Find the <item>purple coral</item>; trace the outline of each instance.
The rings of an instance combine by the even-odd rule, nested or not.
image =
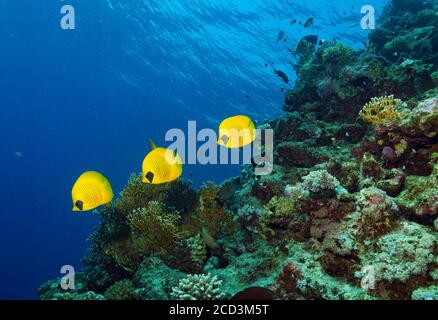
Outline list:
[[[392,147],[386,146],[385,146],[382,151],[383,158],[384,158],[387,163],[391,163],[392,164],[398,161],[398,157],[395,151]]]

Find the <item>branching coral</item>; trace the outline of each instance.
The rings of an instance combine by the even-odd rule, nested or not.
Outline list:
[[[134,210],[138,208],[146,207],[149,201],[160,201],[163,199],[165,191],[169,190],[169,184],[162,184],[158,185],[148,184],[143,183],[141,175],[132,174],[129,179],[127,184],[122,192],[121,191],[120,197],[116,203],[116,210],[125,215],[129,214]]]
[[[202,274],[200,275],[189,275],[185,278],[181,280],[178,285],[172,289],[171,295],[173,299],[178,300],[218,300],[225,299],[227,295],[221,288],[222,284],[222,280],[218,280],[217,276],[213,276],[210,274]]]
[[[190,249],[191,254],[191,258],[193,262],[197,267],[201,267],[204,263],[206,260],[207,251],[206,250],[206,245],[200,233],[199,235],[187,239],[187,244]]]
[[[218,190],[215,184],[210,181],[202,186],[199,192],[200,196],[199,204],[196,211],[196,218],[199,222],[202,227],[206,228],[209,234],[214,237],[221,231],[229,232],[232,226],[232,217],[230,213],[228,213],[218,201],[217,198]]]
[[[139,252],[145,255],[152,253],[150,252],[163,253],[171,251],[175,246],[176,242],[180,236],[178,228],[180,217],[178,213],[167,212],[159,202],[155,201],[152,201],[148,203],[147,207],[134,210],[128,217],[128,221],[132,229],[133,234],[132,237],[133,246],[137,248]]]
[[[399,114],[397,108],[401,105],[402,101],[398,99],[395,99],[393,95],[388,96],[378,97],[372,98],[370,102],[365,105],[359,114],[363,120],[374,125],[385,123],[395,120],[399,118]]]

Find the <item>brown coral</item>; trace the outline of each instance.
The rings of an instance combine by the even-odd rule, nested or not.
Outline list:
[[[218,189],[216,185],[212,182],[208,182],[202,186],[199,192],[200,196],[199,204],[196,210],[196,219],[199,223],[201,227],[206,228],[208,232],[211,236],[216,237],[218,233],[222,231],[226,232],[230,232],[233,226],[232,221],[232,217],[230,213],[228,213],[218,201]]]

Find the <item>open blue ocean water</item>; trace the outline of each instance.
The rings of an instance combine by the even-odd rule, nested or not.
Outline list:
[[[196,120],[198,128],[216,128],[223,118],[237,114],[245,114],[260,122],[281,115],[285,90],[295,83],[290,51],[301,37],[314,33],[323,39],[336,39],[359,49],[367,38],[367,31],[360,28],[361,8],[365,4],[373,5],[379,14],[386,0],[222,0],[64,0],[0,0],[0,295],[0,299],[33,299],[40,284],[47,279],[57,277],[62,265],[70,264],[79,269],[88,244],[86,240],[99,220],[93,213],[72,213],[71,188],[78,175],[87,170],[98,170],[110,179],[116,194],[120,193],[131,172],[141,172],[141,163],[149,148],[148,139],[152,137],[158,145],[164,144],[164,133],[171,128],[186,129],[188,120]],[[219,181],[239,174],[239,166],[211,166],[185,165],[183,177],[193,180],[195,187],[208,180]],[[71,5],[75,8],[76,30],[63,30],[60,26],[62,5]],[[274,72],[274,68],[285,72],[291,80],[287,86]],[[307,28],[290,22],[295,19],[304,23],[311,16],[315,23]],[[286,40],[277,41],[277,36],[282,29]]]

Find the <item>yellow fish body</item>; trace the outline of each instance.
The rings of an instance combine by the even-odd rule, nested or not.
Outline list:
[[[181,176],[182,172],[182,161],[179,155],[175,152],[169,149],[158,147],[156,147],[152,140],[150,140],[151,148],[152,149],[143,160],[142,169],[142,179],[143,183],[154,184],[160,184],[170,182],[175,180]]]
[[[254,122],[248,117],[243,115],[238,115],[226,119],[221,122],[219,129],[218,144],[224,146],[228,148],[240,148],[252,143],[254,141],[256,134],[256,130]]]
[[[111,185],[107,178],[95,171],[87,171],[80,176],[75,183],[72,190],[73,211],[89,211],[112,201],[113,197],[113,193]]]

